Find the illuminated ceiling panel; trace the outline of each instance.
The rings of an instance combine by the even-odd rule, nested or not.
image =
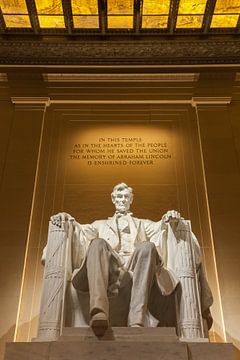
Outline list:
[[[4,17],[5,22],[7,27],[10,28],[30,28],[31,26],[29,18],[29,16],[25,15],[3,15]]]
[[[38,14],[47,14],[52,15],[59,14],[63,14],[62,4],[61,0],[35,0],[37,10]]]
[[[30,21],[29,19],[28,12],[25,0],[0,0],[0,4],[4,19],[7,28],[27,28],[31,27]]]
[[[213,18],[212,16],[211,28],[234,28],[237,26],[240,12],[240,1],[238,0],[217,0],[216,3]]]
[[[196,29],[200,29],[202,26],[204,15],[205,10],[206,8],[207,0],[180,0],[177,19],[176,28],[182,29],[184,28],[189,29],[191,28]]]
[[[237,14],[235,15],[213,15],[212,21],[211,24],[211,28],[234,28],[236,27],[238,23],[239,15]]]
[[[123,29],[132,29],[133,27],[133,16],[108,16],[108,28],[113,29],[118,29],[116,28]]]
[[[38,15],[39,23],[40,27],[43,28],[65,28],[65,24],[63,15],[63,11],[62,4],[61,0],[35,0],[36,7]]]
[[[203,16],[199,15],[197,16],[185,15],[183,16],[178,16],[177,18],[177,22],[176,27],[179,28],[188,28],[186,29],[195,28],[202,28]]]
[[[107,3],[107,11],[109,15],[133,15],[134,9],[134,0],[108,0]]]
[[[40,15],[38,16],[39,20],[39,23],[41,28],[65,28],[64,16],[49,16],[43,15],[45,16]]]
[[[238,14],[236,13],[240,14],[240,1],[238,0],[217,0],[214,11],[214,14],[225,14],[227,13]]]
[[[212,16],[212,7],[207,5],[211,5],[211,0],[106,0],[102,1],[96,0],[0,0],[0,5],[3,16],[0,25],[2,33],[9,33],[22,31],[19,29],[31,29],[32,32],[39,33],[39,30],[47,28],[47,32],[58,33],[58,29],[66,29],[69,34],[75,30],[86,30],[86,33],[99,32],[106,33],[107,29],[119,32],[126,30],[136,33],[141,30],[142,34],[156,31],[173,34],[179,30],[183,33],[185,28],[186,34],[197,29],[199,33],[219,33],[218,28],[222,34],[224,27],[229,34],[234,28],[239,32],[240,0],[216,0],[215,8]],[[172,25],[176,23],[176,27],[174,30]],[[27,14],[29,9],[32,14]],[[90,32],[86,29],[93,29]],[[170,20],[169,16],[174,16]],[[209,22],[211,23],[209,30]]]
[[[195,14],[199,15],[203,15],[205,11],[207,0],[180,0],[178,14],[186,15]]]
[[[72,0],[72,11],[73,15],[97,15],[98,13],[98,0]]]
[[[0,0],[0,5],[3,13],[6,14],[28,14],[28,12],[25,0]]]
[[[144,0],[143,3],[143,15],[168,15],[170,6],[170,0],[161,0],[163,1],[155,0]]]
[[[155,29],[162,28],[167,28],[168,24],[168,16],[143,16],[142,19],[142,28],[148,29],[155,28]]]
[[[107,9],[108,15],[107,19],[108,23],[108,28],[111,29],[132,29],[133,27],[133,22],[134,4],[134,0],[108,0],[107,3]],[[128,16],[131,15],[133,16]]]
[[[75,28],[90,29],[94,29],[99,28],[99,20],[98,16],[73,16],[73,20],[74,26]]]
[[[142,29],[152,29],[150,28],[160,29],[167,28],[168,24],[168,16],[170,8],[170,0],[158,1],[160,0],[144,0],[143,3],[143,8],[142,25]]]

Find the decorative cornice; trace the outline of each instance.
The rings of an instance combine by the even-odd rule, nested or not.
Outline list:
[[[203,105],[227,105],[231,103],[232,98],[230,97],[193,97],[192,100],[192,106],[195,107]]]
[[[50,98],[48,97],[12,97],[11,99],[12,103],[17,104],[40,104],[44,105],[49,106],[50,102]]]
[[[199,73],[162,73],[148,74],[144,73],[140,74],[136,73],[130,73],[108,74],[96,74],[86,73],[82,74],[70,73],[44,73],[43,78],[45,82],[90,82],[95,81],[93,82],[99,81],[103,82],[120,81],[131,81],[135,82],[138,81],[145,82],[143,81],[160,82],[194,82],[198,81]]]
[[[232,97],[195,97],[184,100],[180,99],[166,100],[141,100],[84,100],[74,99],[76,100],[60,99],[62,100],[56,99],[52,99],[48,97],[11,97],[12,103],[18,106],[31,107],[38,106],[47,107],[53,104],[57,105],[58,104],[74,105],[75,104],[157,104],[168,105],[172,104],[185,105],[191,105],[194,107],[201,105],[227,105],[231,103]]]
[[[14,104],[16,108],[28,110],[43,110],[47,107],[50,106],[50,98],[48,97],[12,97],[11,100],[13,104]]]
[[[31,40],[27,41],[7,40],[0,41],[0,64],[47,65],[149,65],[179,65],[184,64],[188,65],[195,64],[236,64],[240,65],[240,38],[229,38],[224,37],[210,38],[201,38],[185,37],[183,38],[147,40],[138,39],[132,40],[103,40],[67,41],[66,39],[57,41],[35,41]]]

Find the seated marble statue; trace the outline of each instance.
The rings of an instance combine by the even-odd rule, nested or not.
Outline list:
[[[88,322],[97,336],[101,336],[112,323],[109,303],[121,295],[127,307],[127,327],[159,326],[161,322],[163,298],[174,304],[171,311],[178,312],[180,337],[201,337],[201,325],[204,318],[209,328],[211,324],[211,315],[209,309],[212,303],[212,294],[206,280],[202,266],[200,247],[196,238],[189,227],[189,223],[181,217],[180,213],[173,210],[169,211],[157,222],[134,217],[130,210],[133,199],[133,189],[124,183],[120,183],[114,187],[111,197],[116,210],[113,216],[105,220],[97,220],[90,224],[80,224],[70,215],[66,213],[60,213],[51,217],[51,224],[56,228],[63,228],[71,244],[70,254],[71,262],[71,285],[75,294],[75,300],[71,300],[74,308],[82,294],[87,294],[89,303],[88,311],[89,315]],[[176,311],[176,293],[180,296]],[[45,261],[47,248],[46,246],[43,257],[43,262]],[[128,293],[122,291],[125,287],[129,288]],[[115,311],[121,313],[120,305]]]

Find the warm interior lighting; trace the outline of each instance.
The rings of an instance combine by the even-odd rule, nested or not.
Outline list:
[[[202,27],[202,25],[204,14],[206,7],[207,0],[180,0],[177,19],[176,28],[193,28],[198,29]]]
[[[56,14],[63,14],[62,4],[61,0],[35,0],[37,10],[38,14],[51,14],[49,15]]]
[[[107,1],[108,23],[108,28],[113,29],[132,29],[133,27],[133,22],[134,4],[134,0],[109,0]]]
[[[97,15],[98,13],[98,0],[72,0],[72,11],[73,15]]]
[[[192,14],[203,15],[205,11],[207,0],[180,0],[178,14],[181,15],[188,15]]]
[[[169,11],[170,4],[170,0],[161,0],[163,1],[155,0],[144,0],[143,3],[143,15],[168,15]]]
[[[179,28],[201,28],[202,26],[203,18],[204,17],[200,15],[196,16],[187,15],[181,16],[179,15],[177,18],[177,22],[176,27]]]
[[[157,0],[143,0],[143,5],[142,28],[154,28],[158,29],[159,28],[167,28],[168,24],[168,17],[170,5],[170,0],[159,1]]]
[[[52,16],[40,15],[38,16],[39,20],[39,23],[41,28],[65,28],[64,16]]]
[[[133,16],[108,16],[108,28],[112,28],[112,29],[116,28],[125,29],[129,29],[133,28]]]
[[[214,11],[214,13],[211,24],[211,28],[234,28],[237,26],[240,12],[240,1],[238,0],[217,0]]]
[[[107,3],[107,11],[109,15],[133,15],[134,9],[134,0],[108,0]]]
[[[214,14],[224,14],[228,13],[235,14],[240,14],[240,1],[238,0],[217,0],[214,11]]]
[[[142,19],[142,28],[167,28],[168,24],[168,16],[143,16]]]
[[[211,28],[234,28],[236,27],[238,22],[239,16],[238,14],[233,14],[235,15],[213,15],[212,21],[211,24]]]
[[[73,22],[75,28],[81,28],[85,29],[90,28],[99,28],[98,7],[98,0],[72,0],[72,4]]]
[[[30,21],[29,19],[28,12],[25,0],[0,0],[0,4],[6,25],[6,27],[13,28],[27,28],[31,27]]]
[[[73,16],[73,23],[75,28],[81,28],[85,29],[89,28],[99,28],[99,20],[98,16]]]
[[[62,16],[63,12],[62,4],[61,0],[35,0],[38,15],[39,23],[41,28],[65,28],[65,26],[64,17]]]
[[[29,17],[28,15],[4,15],[3,14],[6,25],[6,27],[11,28],[30,28],[31,26],[30,22]]]
[[[0,4],[2,12],[5,14],[26,14],[28,13],[26,4],[25,0],[0,0]]]

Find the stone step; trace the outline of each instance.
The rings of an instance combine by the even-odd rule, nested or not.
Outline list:
[[[108,328],[103,336],[97,338],[93,331],[90,327],[72,328],[65,327],[58,341],[119,341],[134,342],[147,341],[152,342],[156,341],[165,342],[180,342],[176,334],[176,329],[173,327],[160,327],[156,328],[152,327],[118,327]]]
[[[232,344],[214,343],[190,343],[190,344],[178,342],[172,343],[151,342],[147,341],[138,342],[126,341],[109,341],[89,342],[75,341],[71,342],[57,341],[58,342],[28,343],[7,343],[4,360],[97,360],[173,360],[234,360],[234,353]]]

